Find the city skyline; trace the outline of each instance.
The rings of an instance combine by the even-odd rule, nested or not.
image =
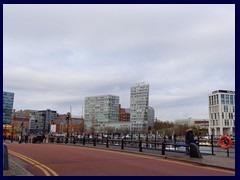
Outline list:
[[[235,91],[235,4],[170,5],[164,4],[119,5],[107,4],[90,5],[84,4],[65,5],[3,4],[3,91],[13,92],[15,97],[13,108],[17,110],[24,109],[34,109],[38,110],[51,109],[63,114],[69,112],[71,106],[73,115],[81,116],[85,97],[109,94],[119,96],[121,107],[130,108],[130,89],[135,83],[144,82],[150,85],[149,92],[149,105],[155,109],[155,116],[160,120],[166,120],[173,121],[177,119],[190,117],[208,119],[208,95],[216,90],[223,89]]]

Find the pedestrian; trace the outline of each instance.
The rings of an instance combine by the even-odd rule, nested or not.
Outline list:
[[[4,135],[3,137],[4,143],[6,140],[6,135]]]
[[[25,135],[25,143],[28,143],[28,135]]]
[[[190,145],[190,143],[194,143],[195,142],[194,139],[194,134],[191,128],[186,130],[185,143],[188,145]],[[186,151],[189,152],[189,147],[186,147]]]

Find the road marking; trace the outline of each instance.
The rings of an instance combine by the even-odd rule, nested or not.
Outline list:
[[[139,157],[149,159],[160,161],[162,161],[170,163],[178,164],[187,166],[200,168],[213,170],[217,171],[222,172],[233,174],[235,174],[235,171],[222,169],[218,168],[210,167],[206,167],[199,165],[198,166],[196,162],[182,162],[175,160],[177,161],[170,159],[162,159],[162,157],[154,157],[150,154],[149,156],[147,153],[143,154],[134,154],[127,152],[122,152],[116,151],[109,149],[97,149],[90,147],[82,147],[82,146],[79,148],[89,149],[87,150],[91,149],[96,151],[109,152],[117,154],[121,154],[131,156]],[[78,148],[80,147],[72,146],[70,147],[74,147]]]
[[[43,164],[42,164],[35,160],[21,154],[13,151],[9,150],[9,154],[11,154],[20,158],[32,164],[42,170],[46,176],[50,176],[50,172],[51,173],[55,176],[60,176],[57,173],[50,168],[48,167]]]

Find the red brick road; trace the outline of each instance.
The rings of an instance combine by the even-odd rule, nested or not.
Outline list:
[[[60,176],[233,176],[236,174],[232,171],[224,170],[215,168],[205,167],[199,165],[165,159],[158,157],[153,157],[136,154],[89,148],[72,146],[49,144],[8,144],[8,149],[20,153],[45,165],[52,169]],[[26,162],[26,167],[33,175],[40,176],[44,176],[43,172],[34,165]]]

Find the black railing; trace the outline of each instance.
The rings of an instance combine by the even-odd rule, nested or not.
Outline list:
[[[107,148],[111,147],[118,148],[124,150],[126,146],[129,150],[132,148],[139,149],[140,152],[145,151],[162,151],[163,150],[167,152],[173,152],[186,153],[185,138],[183,137],[175,137],[172,139],[168,138],[165,136],[160,136],[154,135],[150,136],[141,134],[131,134],[130,136],[124,135],[123,136],[119,135],[109,135],[97,134],[95,135],[82,136],[79,138],[76,136],[72,136],[68,138],[68,143],[86,145],[99,146],[103,146]],[[235,157],[235,144],[234,140],[231,148],[227,150],[221,148],[218,143],[218,139],[211,136],[208,137],[210,138],[204,139],[198,136],[195,143],[199,146],[200,152],[204,154],[217,155]],[[66,137],[56,137],[50,142],[61,143],[66,142]],[[163,144],[163,142],[167,142],[162,149]]]

